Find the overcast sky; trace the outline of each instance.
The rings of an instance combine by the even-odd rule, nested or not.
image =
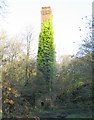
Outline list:
[[[87,16],[89,16],[89,18],[92,14],[92,1],[94,0],[8,0],[8,14],[6,17],[6,21],[4,22],[2,22],[1,28],[5,29],[8,33],[10,35],[15,35],[23,31],[26,27],[30,27],[34,29],[36,35],[35,38],[34,48],[35,46],[37,49],[38,41],[38,36],[40,31],[41,19],[41,15],[40,10],[41,12],[41,7],[46,6],[50,6],[52,10],[53,18],[53,19],[54,39],[56,48],[57,55],[71,54],[75,54],[77,49],[77,45],[79,44],[81,40],[80,36],[79,27],[83,27],[83,32],[85,32],[84,27],[84,20],[83,22],[81,18]]]

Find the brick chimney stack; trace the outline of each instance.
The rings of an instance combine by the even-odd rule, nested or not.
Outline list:
[[[49,18],[52,13],[50,6],[46,7],[42,7],[41,10],[41,23],[42,23],[48,18]]]

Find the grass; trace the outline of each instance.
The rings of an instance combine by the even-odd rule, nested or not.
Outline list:
[[[89,114],[71,114],[66,117],[67,118],[91,118],[93,117]]]
[[[56,109],[42,110],[44,109],[40,110],[31,111],[32,115],[33,117],[34,115],[34,117],[38,115],[43,116],[45,116],[47,112],[48,113],[49,113],[53,115],[59,115],[59,114],[67,116],[64,118],[71,118],[69,119],[74,118],[80,118],[78,119],[83,118],[92,118],[92,112],[91,114],[90,110],[86,110],[86,111],[82,109],[78,108],[80,109],[74,108],[75,109],[69,108],[67,109]]]

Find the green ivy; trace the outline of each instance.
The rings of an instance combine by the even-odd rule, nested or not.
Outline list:
[[[51,80],[53,76],[53,73],[55,65],[55,48],[54,44],[53,31],[52,20],[50,16],[50,18],[45,20],[42,25],[41,27],[41,31],[39,37],[39,44],[38,49],[37,62],[37,66],[38,70],[42,72],[44,74],[46,81],[46,85],[47,83],[49,87]]]

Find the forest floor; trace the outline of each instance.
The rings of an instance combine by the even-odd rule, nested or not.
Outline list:
[[[44,110],[37,111],[33,111],[32,114],[34,117],[38,117],[42,119],[41,120],[43,119],[44,120],[46,119],[47,120],[49,119],[50,120],[51,117],[52,118],[56,119],[59,118],[57,119],[68,118],[92,118],[92,113],[89,111],[83,111],[75,109],[65,109],[67,110],[61,109],[56,109],[54,110],[48,110],[42,111]]]

